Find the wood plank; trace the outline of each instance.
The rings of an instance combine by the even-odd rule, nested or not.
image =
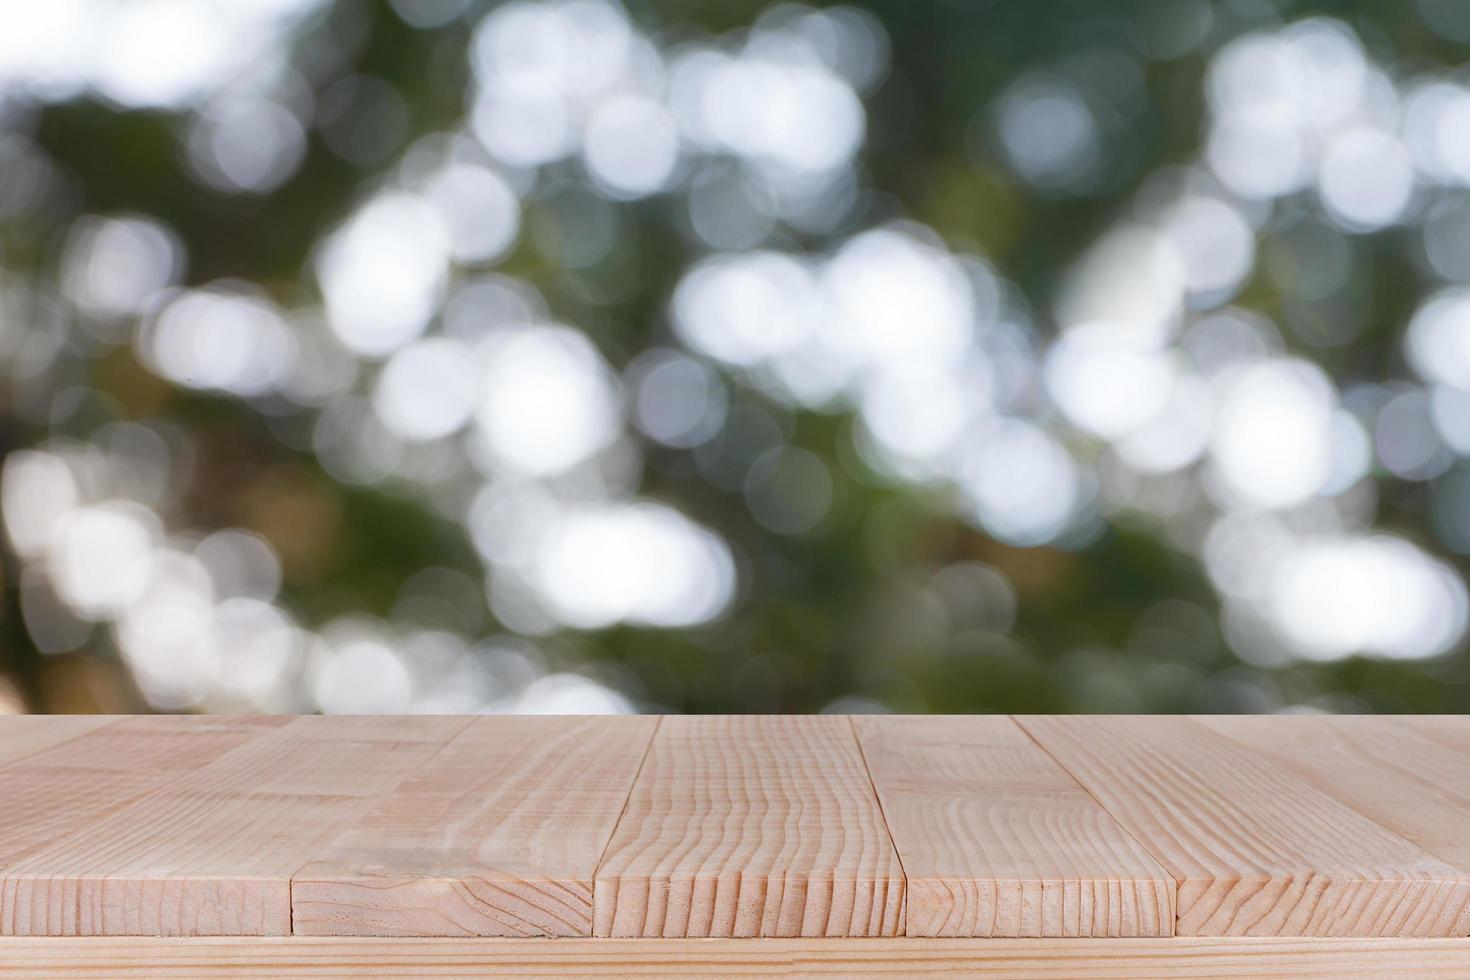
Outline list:
[[[290,933],[290,876],[327,840],[336,827],[354,817],[466,726],[469,719],[381,718],[342,720],[305,716],[258,735],[197,770],[180,775],[128,805],[91,817],[81,829],[39,850],[0,873],[0,933],[22,935],[282,935]],[[157,757],[135,756],[136,766],[157,769]],[[190,742],[208,736],[203,729],[190,733]]]
[[[1295,977],[1458,978],[1470,976],[1470,939],[1163,938],[1051,939],[770,939],[764,940],[349,938],[0,938],[0,962],[8,979],[111,980],[115,978],[299,977],[554,976],[959,976],[1019,978],[1062,978]]]
[[[852,719],[906,877],[907,936],[1166,936],[1172,934],[1174,881],[1151,856],[1007,716],[902,716],[858,716]]]
[[[498,717],[480,718],[362,818],[346,828],[292,879],[294,934],[301,935],[456,936],[590,936],[594,872],[618,821],[659,719],[651,717]]]
[[[1393,716],[1396,723],[1444,745],[1457,752],[1470,754],[1470,716],[1460,715],[1428,715],[1412,716]]]
[[[595,932],[603,936],[894,936],[902,929],[903,877],[849,722],[836,716],[667,717],[663,719],[595,880]]]
[[[1183,935],[1400,936],[1464,936],[1470,929],[1470,878],[1268,760],[1184,717],[1017,717],[1018,721],[1178,880],[1176,933]]]
[[[1460,753],[1388,717],[1274,716],[1207,716],[1196,719],[1203,725],[1282,763],[1323,791],[1460,870],[1470,872],[1470,754]]]
[[[122,808],[181,774],[196,770],[254,738],[264,727],[255,724],[184,717],[108,717],[103,724],[74,738],[66,739],[0,767],[0,782],[11,805],[0,807],[0,875],[32,854],[109,813]],[[0,886],[0,935],[7,931],[8,904]]]
[[[8,764],[57,744],[65,742],[107,725],[114,724],[121,720],[121,716],[51,715],[0,715],[0,765]]]

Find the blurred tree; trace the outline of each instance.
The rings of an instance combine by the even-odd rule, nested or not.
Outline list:
[[[1470,89],[1462,81],[1470,18],[1458,4],[1232,2],[882,3],[825,8],[728,2],[289,2],[79,1],[20,13],[0,46],[0,404],[5,405],[0,705],[33,710],[344,710],[1009,711],[1460,710],[1470,698],[1465,572],[1470,526]]]

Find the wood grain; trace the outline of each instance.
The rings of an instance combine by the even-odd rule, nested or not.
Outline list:
[[[0,768],[0,781],[6,805],[0,806],[0,935],[15,931],[13,896],[6,884],[6,871],[44,847],[87,827],[90,823],[120,809],[183,774],[200,768],[255,737],[262,729],[256,725],[166,717],[104,718],[104,723],[70,739],[53,737],[80,730],[75,726],[59,728],[44,721],[37,729],[48,733],[52,745],[23,755]],[[32,749],[41,743],[39,739],[31,742]]]
[[[595,932],[602,936],[892,936],[902,930],[903,877],[848,719],[831,716],[730,716],[726,717],[668,717],[662,722],[595,880]]]
[[[203,767],[178,774],[129,804],[92,815],[81,828],[14,863],[0,875],[0,930],[16,935],[284,935],[290,932],[290,876],[327,840],[338,825],[351,819],[466,726],[469,719],[382,718],[342,720],[305,717],[256,733]],[[133,754],[134,765],[158,766],[158,753]],[[210,734],[203,725],[187,741],[203,744]],[[236,733],[232,728],[214,734],[226,738]]]
[[[1470,716],[1460,715],[1424,715],[1422,716],[1393,716],[1393,720],[1398,724],[1436,741],[1458,752],[1470,754]]]
[[[594,872],[626,802],[658,721],[650,717],[558,718],[480,718],[362,818],[344,830],[294,877],[292,893],[294,932],[299,935],[492,936],[590,936]]]
[[[65,742],[107,725],[115,724],[122,719],[118,716],[54,715],[48,716],[20,716],[0,714],[0,765],[8,764],[54,745]]]
[[[1470,975],[1470,941],[1450,939],[1173,938],[1158,939],[769,939],[765,940],[615,939],[399,939],[291,937],[208,939],[82,938],[0,938],[0,961],[7,979],[111,980],[117,978],[459,977],[486,974],[521,977],[774,976],[878,977],[949,976],[1018,978],[1108,978],[1253,977],[1462,978]]]
[[[1172,935],[1174,882],[1151,856],[1007,716],[858,716],[853,721],[906,877],[907,936],[1165,936]]]
[[[1016,719],[1178,880],[1176,932],[1182,935],[1405,936],[1464,936],[1470,928],[1470,878],[1260,755],[1184,718],[1106,717],[1020,717]]]
[[[1460,870],[1470,871],[1470,754],[1460,753],[1392,718],[1297,716],[1209,716],[1196,719],[1202,724],[1277,761],[1318,788]]]
[[[75,975],[203,975],[246,963],[258,973],[455,972],[491,967],[519,973],[863,973],[944,971],[1067,976],[1086,966],[1121,975],[1302,972],[1416,974],[1463,964],[1470,938],[1470,720],[1459,718],[564,718],[248,717],[5,720],[0,727],[0,974],[20,962]],[[115,941],[125,936],[286,936],[290,943]],[[761,943],[684,937],[766,937]],[[995,938],[929,938],[950,932]]]

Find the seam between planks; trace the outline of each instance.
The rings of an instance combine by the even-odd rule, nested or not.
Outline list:
[[[1292,779],[1330,799],[1357,815],[1413,850],[1461,873],[1465,878],[1470,879],[1470,872],[1452,864],[1372,817],[1338,795],[1336,791],[1330,790],[1310,778],[1296,764],[1285,759],[1281,759],[1204,725],[1190,715],[1176,716],[1207,735],[1225,742],[1262,763],[1284,773]],[[1441,877],[1428,880],[1446,880]]]
[[[587,938],[596,938],[597,919],[597,883],[609,849],[625,819],[631,804],[631,798],[652,750],[654,743],[663,721],[663,715],[657,715],[655,719],[655,725],[646,743],[633,777],[629,782],[627,791],[617,819],[614,823],[594,866],[589,883],[592,895],[590,903],[591,927],[591,935]]]
[[[464,725],[425,758],[419,765],[407,770],[397,782],[380,796],[374,797],[352,817],[336,827],[350,826],[360,820],[373,806],[393,793],[407,780],[466,733],[481,716],[475,715],[467,718]],[[297,877],[320,853],[318,848],[287,876],[287,911],[289,935],[295,936],[295,905],[294,888]]]
[[[902,860],[887,823],[887,817],[882,808],[870,770],[853,722],[850,716],[846,716],[849,735],[853,740],[852,744],[859,754],[859,758],[883,826],[885,837],[879,842],[886,841],[899,867],[899,876],[897,880],[900,901],[903,912],[903,933],[897,936],[847,937],[862,940],[904,938],[907,932],[907,877],[902,867]],[[633,780],[629,785],[629,790],[622,809],[600,857],[593,875],[593,913],[595,925],[597,913],[596,885],[604,866],[608,850],[626,820],[631,803],[631,798],[652,751],[654,743],[661,728],[663,716],[658,716],[654,730],[649,739]],[[783,887],[788,883],[789,871],[783,872],[781,879]],[[743,882],[744,871],[737,871],[737,878]],[[763,937],[758,940],[762,942],[771,941],[776,937]],[[593,938],[606,939],[610,938],[622,941],[623,937],[597,937]],[[657,941],[667,941],[667,936]],[[742,937],[738,941],[750,941]],[[711,915],[715,914],[712,907]],[[887,882],[892,883],[891,877]]]
[[[1205,731],[1228,742],[1233,746],[1278,769],[1312,789],[1323,794],[1408,846],[1459,872],[1464,879],[1470,879],[1470,867],[1463,867],[1396,831],[1340,794],[1328,780],[1314,779],[1310,769],[1289,758],[1279,757],[1201,723],[1191,716],[1180,716]],[[1398,723],[1389,716],[1373,716],[1381,718],[1388,717],[1391,726],[1408,735],[1418,735],[1436,746],[1460,753],[1457,748],[1412,727]],[[1351,716],[1327,716],[1331,719]],[[1437,878],[1429,880],[1460,880]]]
[[[1178,936],[1179,911],[1181,882],[1154,851],[1150,848],[1105,806],[1085,783],[1037,738],[1035,734],[1014,715],[1006,715],[1008,719],[1073,781],[1126,836],[1131,839],[1146,853],[1172,885],[1172,919],[1169,937],[1159,937],[1170,940]]]
[[[903,936],[908,937],[910,909],[907,902],[908,880],[901,853],[894,838],[886,811],[881,796],[877,790],[875,779],[853,716],[847,715],[848,727],[853,737],[876,804],[891,848],[899,867],[901,892],[900,900],[903,911]]]

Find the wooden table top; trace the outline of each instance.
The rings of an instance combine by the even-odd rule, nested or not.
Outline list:
[[[625,937],[950,937],[1461,937],[1470,936],[1470,720],[1445,717],[1036,717],[748,716],[728,717],[59,717],[0,717],[0,936],[605,937],[611,950]]]

